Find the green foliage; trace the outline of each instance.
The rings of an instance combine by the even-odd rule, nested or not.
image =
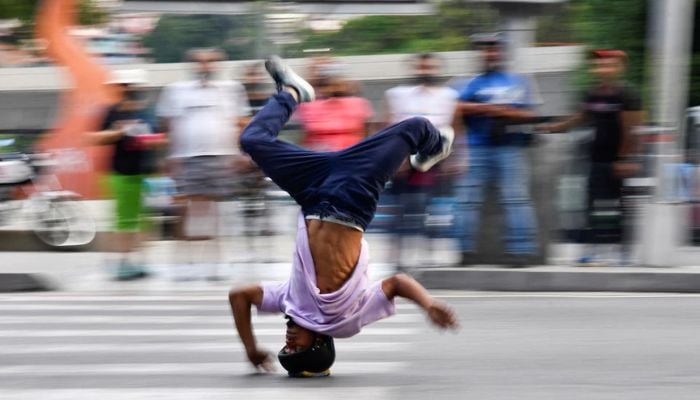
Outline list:
[[[33,20],[37,4],[40,0],[0,0],[0,19],[19,19],[24,22],[28,22]]]
[[[105,10],[96,5],[93,0],[79,0],[77,9],[78,13],[78,25],[97,25],[106,22],[108,15]]]
[[[626,79],[639,87],[644,85],[645,80],[646,46],[647,1],[633,0],[572,0],[571,5],[576,39],[592,48],[611,48],[624,50],[629,56]]]
[[[575,21],[572,3],[568,2],[553,9],[545,15],[541,15],[536,18],[537,24],[535,41],[539,44],[568,44],[577,42],[576,33],[574,29]]]
[[[690,87],[688,103],[689,106],[700,106],[700,21],[700,0],[696,0],[695,18],[695,22],[693,34],[693,57],[691,63]]]
[[[454,51],[467,49],[469,44],[468,36],[475,32],[495,29],[496,23],[496,13],[483,4],[468,3],[458,0],[450,0],[439,3],[435,15],[405,16],[369,16],[351,19],[338,32],[315,32],[309,30],[301,33],[302,40],[300,44],[287,47],[286,54],[292,56],[301,56],[304,49],[321,48],[331,48],[334,55],[352,55],[398,53],[409,53],[431,51]]]
[[[24,39],[28,39],[32,37],[34,33],[34,20],[41,0],[0,0],[0,19],[19,19],[23,25],[14,31],[11,37],[4,39],[16,43]],[[79,0],[77,5],[78,19],[78,24],[83,25],[93,25],[105,22],[107,18],[107,13],[92,0]]]
[[[256,53],[256,37],[255,16],[196,15],[184,16],[166,15],[160,19],[155,29],[144,38],[144,44],[151,49],[156,63],[181,62],[186,51],[192,48],[207,47],[215,47],[223,49],[230,60],[255,58]]]
[[[33,23],[40,0],[0,0],[0,19],[12,19],[16,18],[28,25],[34,24]],[[90,25],[103,23],[107,15],[103,9],[96,5],[93,0],[79,0],[77,5],[79,25]]]
[[[688,106],[700,106],[700,52],[694,52],[691,65],[691,71],[689,93]]]

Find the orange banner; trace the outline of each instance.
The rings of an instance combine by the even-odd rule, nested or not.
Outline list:
[[[61,95],[58,116],[51,131],[41,138],[38,145],[41,150],[53,152],[58,159],[58,166],[55,172],[64,189],[75,191],[87,198],[97,198],[100,193],[98,181],[99,175],[109,168],[109,149],[85,146],[85,133],[99,129],[106,107],[118,101],[120,95],[104,84],[108,78],[108,71],[92,56],[78,39],[69,35],[68,28],[76,25],[76,0],[45,0],[41,2],[36,20],[36,37],[46,42],[48,56],[61,66],[65,67],[71,81],[71,87]]]

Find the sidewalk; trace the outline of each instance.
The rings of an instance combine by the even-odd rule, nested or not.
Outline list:
[[[230,209],[223,214],[224,235],[221,240],[219,269],[224,280],[215,284],[201,280],[175,283],[173,278],[181,271],[212,268],[202,265],[204,251],[182,251],[183,242],[169,241],[148,242],[143,252],[143,261],[154,274],[148,279],[135,282],[114,282],[109,280],[108,262],[114,255],[105,251],[109,246],[109,224],[106,216],[97,220],[100,239],[86,251],[76,252],[36,251],[44,248],[33,239],[31,232],[20,230],[0,230],[0,251],[0,269],[0,292],[28,290],[149,290],[158,289],[187,290],[219,288],[223,290],[231,285],[262,280],[282,280],[287,278],[292,259],[296,219],[296,209],[279,207],[274,212],[275,236],[242,237],[239,223]],[[410,247],[403,259],[425,267],[406,270],[430,289],[509,291],[615,291],[638,292],[700,292],[700,267],[665,268],[635,267],[580,268],[568,266],[579,252],[575,245],[555,245],[550,248],[550,265],[516,269],[495,266],[455,267],[459,255],[452,241],[443,239],[432,241],[432,254]],[[392,237],[384,234],[368,233],[366,238],[370,245],[372,279],[378,279],[395,272],[396,256],[394,250],[395,243]],[[98,211],[96,215],[109,215],[106,211]]]
[[[209,282],[202,280],[176,281],[176,277],[184,271],[206,274],[212,266],[196,262],[191,266],[177,259],[175,248],[180,242],[151,242],[145,252],[144,260],[152,274],[148,279],[132,282],[115,282],[110,280],[106,263],[113,254],[101,252],[0,252],[0,292],[31,290],[102,291],[197,290],[226,290],[229,286],[258,281],[279,281],[288,277],[293,251],[292,236],[287,234],[273,237],[260,237],[263,242],[254,254],[248,251],[248,244],[230,238],[222,248],[222,262],[218,266],[223,281]],[[496,266],[454,267],[456,253],[443,243],[442,249],[434,252],[433,263],[442,266],[411,269],[406,272],[412,275],[430,289],[501,291],[571,291],[668,292],[700,293],[700,267],[653,268],[649,267],[626,267],[586,268],[561,265],[536,266],[524,269],[514,269]],[[371,279],[380,279],[396,272],[391,257],[391,238],[381,235],[368,235],[371,252]]]

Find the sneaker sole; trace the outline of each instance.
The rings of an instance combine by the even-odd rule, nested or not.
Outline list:
[[[299,97],[299,102],[309,102],[315,100],[315,92],[312,86],[305,80],[298,75],[277,56],[273,56],[265,62],[265,67],[266,69],[278,86],[289,86],[294,88],[297,90]]]

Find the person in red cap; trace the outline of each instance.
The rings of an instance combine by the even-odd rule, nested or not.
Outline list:
[[[638,145],[632,133],[633,128],[640,125],[643,119],[640,96],[637,91],[623,80],[623,75],[627,58],[625,52],[620,50],[598,49],[591,52],[591,70],[596,82],[586,93],[577,113],[561,121],[539,126],[540,130],[546,132],[562,132],[583,124],[590,124],[594,129],[593,137],[590,143],[589,152],[590,165],[588,177],[588,224],[585,240],[587,244],[620,244],[623,240],[623,211],[621,203],[623,179],[634,175],[640,166],[630,158],[636,153]],[[578,264],[583,266],[604,265],[604,261],[590,246],[584,255],[578,260]],[[626,262],[626,255],[621,254],[622,258],[615,261]]]

